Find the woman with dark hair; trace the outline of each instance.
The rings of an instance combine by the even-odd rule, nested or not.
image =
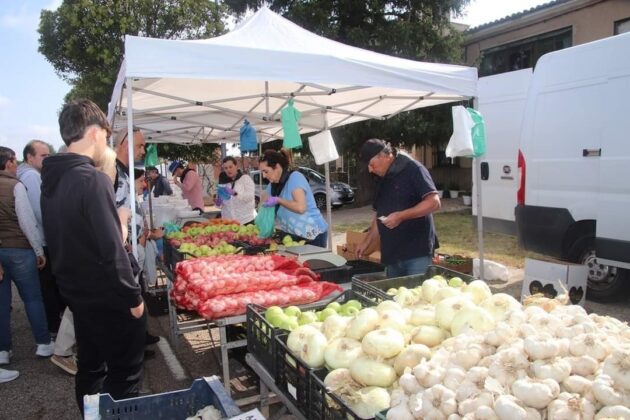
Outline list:
[[[255,208],[255,186],[253,181],[249,175],[243,173],[238,169],[235,157],[225,157],[222,162],[222,166],[223,170],[219,177],[219,182],[217,194],[216,205],[221,208],[221,217],[225,219],[235,220],[239,221],[242,225],[254,223],[253,222],[257,214]]]
[[[259,168],[262,174],[270,183],[266,189],[266,198],[263,205],[267,207],[276,207],[276,222],[281,230],[293,236],[306,240],[309,244],[326,248],[328,226],[316,205],[312,191],[305,177],[298,171],[290,170],[288,153],[284,150],[279,151],[267,150],[260,159]]]

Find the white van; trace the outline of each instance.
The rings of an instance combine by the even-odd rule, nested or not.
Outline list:
[[[518,153],[518,186],[515,216],[520,244],[527,249],[566,260],[585,264],[589,267],[588,298],[602,300],[622,296],[630,287],[630,162],[630,97],[630,34],[623,34],[544,55],[537,63],[527,98]]]
[[[480,78],[478,84],[478,94],[475,107],[483,116],[486,123],[486,132],[487,150],[481,161],[482,214],[484,230],[516,235],[514,211],[516,204],[517,176],[517,158],[521,128],[527,95],[532,76],[532,68]],[[473,187],[473,200],[476,200],[476,183]],[[473,215],[477,214],[476,201],[473,205]],[[475,175],[476,167],[473,165],[473,180],[477,179]]]

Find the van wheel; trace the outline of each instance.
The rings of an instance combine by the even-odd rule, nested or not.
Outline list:
[[[316,205],[319,210],[324,210],[326,207],[326,196],[323,194],[316,194],[314,195],[315,203]]]
[[[587,289],[587,299],[595,301],[612,301],[625,297],[630,290],[630,278],[628,270],[606,265],[599,263],[595,254],[595,242],[594,238],[589,236],[580,238],[575,242],[569,253],[569,260],[573,262],[586,265],[588,270]]]

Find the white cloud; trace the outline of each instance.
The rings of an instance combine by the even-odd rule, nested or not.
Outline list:
[[[48,5],[43,7],[43,9],[53,11],[57,9],[62,3],[62,0],[51,0],[49,4]]]
[[[0,26],[9,29],[14,29],[31,33],[38,27],[39,21],[39,12],[34,12],[27,9],[24,5],[18,10],[9,12],[1,16],[0,17]]]
[[[8,108],[11,104],[11,100],[7,97],[0,95],[0,109],[3,108]]]

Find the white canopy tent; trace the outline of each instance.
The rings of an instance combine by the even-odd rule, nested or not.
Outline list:
[[[303,114],[299,124],[301,133],[315,132],[367,119],[385,119],[408,110],[468,99],[476,95],[477,73],[476,68],[414,61],[385,55],[345,45],[311,33],[264,7],[228,34],[206,40],[180,41],[127,36],[125,40],[125,59],[120,69],[108,111],[108,117],[114,129],[140,127],[148,141],[189,144],[239,142],[239,128],[245,118],[255,127],[261,142],[284,137],[279,113],[290,99],[294,99],[296,108]],[[130,163],[134,161],[132,143],[129,142]],[[330,225],[330,202],[328,202],[328,220]]]

